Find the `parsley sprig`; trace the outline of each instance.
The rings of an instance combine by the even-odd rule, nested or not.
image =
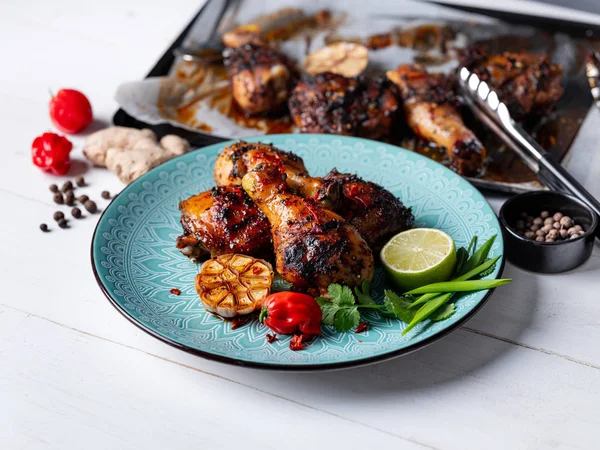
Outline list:
[[[385,290],[383,304],[376,303],[371,296],[371,284],[368,280],[352,291],[349,287],[332,283],[328,288],[328,298],[320,297],[316,299],[322,310],[322,323],[336,327],[337,331],[344,332],[356,327],[361,320],[361,311],[368,310],[378,311],[383,316],[399,319],[409,325],[403,330],[403,336],[417,325],[427,319],[434,321],[446,320],[456,312],[455,303],[448,301],[458,292],[469,292],[497,287],[511,281],[511,279],[483,280],[480,279],[492,273],[500,256],[489,259],[488,255],[496,237],[495,234],[476,250],[477,237],[473,238],[467,248],[462,247],[457,250],[457,263],[452,281],[430,284],[401,295],[389,290]]]

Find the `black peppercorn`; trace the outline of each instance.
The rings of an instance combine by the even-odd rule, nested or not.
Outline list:
[[[56,192],[58,193],[55,193],[53,199],[55,203],[60,204],[64,204],[64,200],[63,196],[60,192]]]
[[[64,218],[64,214],[60,211],[56,211],[53,216],[53,219],[58,222],[59,220]]]
[[[76,207],[71,210],[71,212],[72,216],[77,219],[81,218],[82,214],[80,209]]]
[[[67,191],[65,198],[65,203],[70,206],[74,204],[75,200],[75,196],[73,192],[73,191],[69,190],[71,191]]]
[[[67,220],[63,218],[58,221],[58,226],[61,228],[67,228],[68,226],[68,222]]]
[[[65,193],[68,191],[73,189],[73,185],[71,181],[66,181],[62,186],[61,190]]]
[[[106,191],[102,191],[101,195],[103,199],[110,199],[111,197],[110,193],[109,192],[109,191],[104,190]]]
[[[83,176],[78,176],[80,177],[77,177],[75,181],[76,181],[77,186],[82,187],[86,185],[85,180]]]
[[[95,213],[97,210],[97,205],[92,200],[88,200],[84,202],[84,206],[87,211],[91,213]]]
[[[46,232],[50,231],[49,230],[48,226],[46,225],[48,224],[42,223],[39,227],[41,231]]]
[[[90,199],[89,198],[87,195],[82,195],[78,197],[78,201],[83,204]]]
[[[49,186],[49,190],[54,193],[58,192],[59,190],[57,185],[56,184],[52,184]]]

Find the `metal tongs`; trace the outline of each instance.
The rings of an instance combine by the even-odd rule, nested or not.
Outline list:
[[[573,177],[558,163],[519,125],[512,119],[508,109],[486,82],[480,80],[477,75],[463,66],[459,71],[459,84],[461,92],[475,116],[491,129],[500,139],[520,156],[524,162],[536,175],[539,180],[550,189],[564,193],[571,194],[589,206],[600,217],[600,203]]]

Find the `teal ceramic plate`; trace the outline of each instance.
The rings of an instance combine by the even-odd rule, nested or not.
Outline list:
[[[206,313],[195,292],[194,282],[199,266],[192,263],[175,249],[175,239],[180,232],[178,201],[213,187],[213,163],[227,142],[206,147],[164,163],[128,186],[110,204],[99,221],[92,241],[92,263],[99,285],[115,307],[136,325],[152,335],[176,347],[204,357],[238,365],[291,370],[333,369],[368,363],[408,353],[443,336],[473,315],[490,295],[490,290],[463,296],[457,303],[457,312],[448,320],[432,323],[426,322],[401,336],[405,323],[372,315],[367,316],[370,326],[365,333],[337,333],[331,327],[323,326],[323,334],[302,351],[290,351],[287,335],[270,345],[266,340],[267,328],[256,320],[232,330],[231,324]],[[499,223],[487,202],[472,185],[441,165],[417,154],[394,146],[363,139],[325,135],[295,135],[274,135],[257,139],[300,155],[312,175],[324,175],[332,168],[357,174],[366,179],[383,185],[413,209],[417,226],[439,228],[452,236],[458,246],[466,246],[474,234],[483,239],[498,234],[491,255],[503,254],[503,243]],[[380,299],[387,284],[382,270],[378,266],[373,283],[374,294]],[[490,279],[500,276],[503,264],[499,264]],[[181,296],[170,294],[172,288],[181,289]]]

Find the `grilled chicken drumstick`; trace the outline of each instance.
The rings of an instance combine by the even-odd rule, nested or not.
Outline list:
[[[342,174],[334,170],[322,178],[310,177],[301,158],[291,153],[282,151],[269,144],[240,142],[224,148],[215,163],[215,178],[217,185],[240,184],[241,178],[247,173],[270,165],[282,168],[286,175],[286,183],[299,196],[312,200],[320,205],[337,213],[354,225],[373,250],[378,250],[388,238],[401,231],[411,228],[414,220],[409,208],[404,207],[401,201],[384,188],[374,183],[365,181],[353,174]]]
[[[283,151],[278,149],[271,144],[257,143],[249,143],[242,140],[230,146],[226,147],[216,160],[214,170],[214,176],[217,185],[241,185],[242,177],[249,172],[270,166],[280,167],[285,172],[287,184],[299,195],[305,198],[310,198],[324,206],[330,209],[334,207],[335,203],[339,197],[339,193],[336,189],[335,183],[328,182],[319,178],[310,177],[302,159],[293,153]]]
[[[185,255],[193,259],[199,259],[210,256],[212,257],[228,253],[240,253],[253,256],[269,258],[272,254],[272,244],[269,224],[266,218],[240,186],[221,186],[191,197],[180,202],[181,222],[184,232],[177,240],[177,248]]]
[[[243,187],[267,218],[271,226],[278,273],[298,289],[306,291],[314,295],[326,293],[330,283],[340,283],[352,287],[360,285],[364,280],[370,280],[374,272],[374,259],[370,248],[354,227],[346,222],[338,215],[322,207],[311,201],[292,194],[285,180],[285,174],[280,168],[271,166],[261,170],[247,173],[242,180]]]
[[[259,46],[252,44],[246,44],[236,48],[227,48],[223,53],[225,66],[228,72],[232,86],[233,96],[240,109],[248,116],[260,114],[266,115],[278,113],[285,109],[287,100],[297,78],[297,71],[291,61],[284,55],[273,48]]]
[[[465,125],[459,113],[450,102],[449,87],[445,85],[443,76],[439,75],[428,74],[424,68],[416,65],[402,65],[394,70],[387,72],[387,77],[399,87],[401,95],[404,100],[404,110],[408,124],[418,136],[447,149],[447,153],[451,161],[451,165],[459,174],[469,176],[476,175],[481,169],[486,152],[482,144],[472,131]]]

